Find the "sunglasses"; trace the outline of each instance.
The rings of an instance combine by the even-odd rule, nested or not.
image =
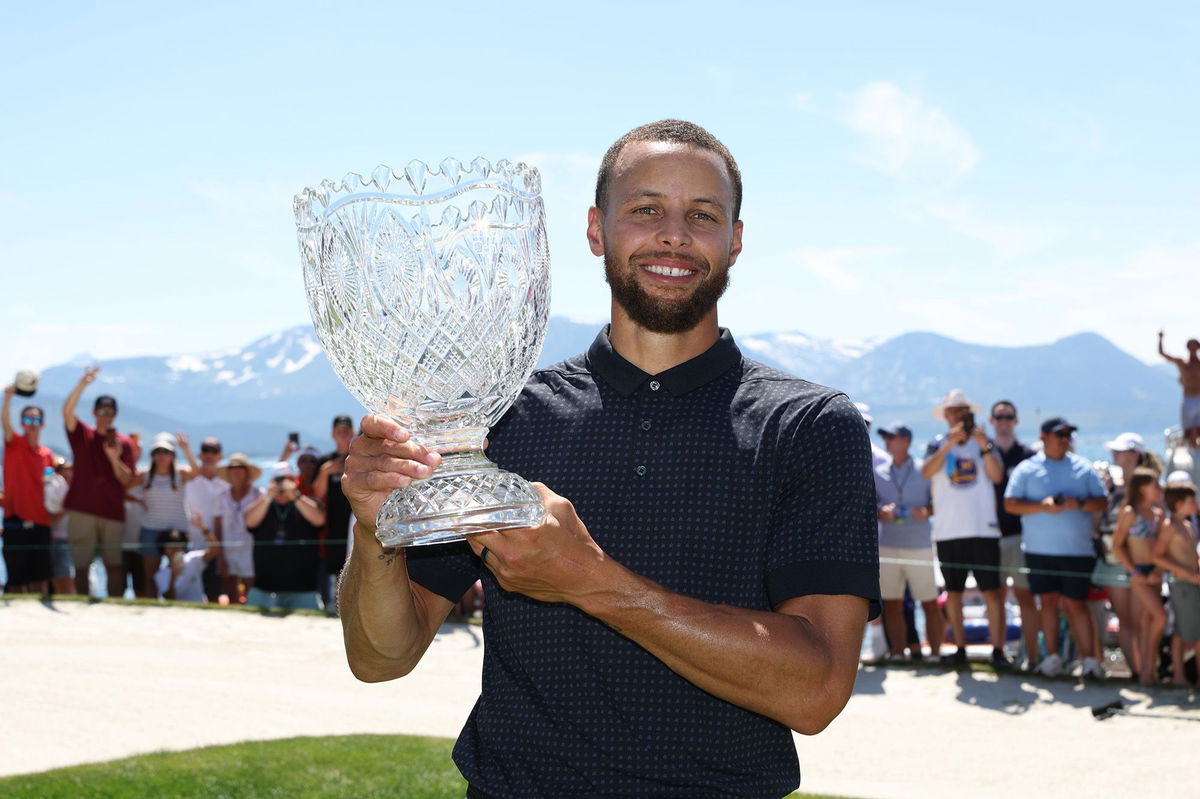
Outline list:
[[[997,421],[1015,421],[1016,417],[1015,415],[1003,414],[998,414],[991,417]]]
[[[203,446],[199,449],[202,454],[221,454],[221,449]]]
[[[21,420],[23,425],[36,426],[40,426],[44,423],[42,417],[27,416],[23,416]]]
[[[102,417],[111,417],[116,415],[116,411],[114,409],[105,407],[106,408],[100,408],[95,410],[95,415]]]

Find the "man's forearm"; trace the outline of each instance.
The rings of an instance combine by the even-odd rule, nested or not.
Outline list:
[[[1004,500],[1004,510],[1009,513],[1015,515],[1027,515],[1042,512],[1046,509],[1041,502],[1032,501],[1010,497]]]
[[[922,475],[926,480],[930,480],[944,465],[946,455],[952,445],[947,443],[940,447],[925,460],[922,466]]]
[[[355,524],[354,544],[338,585],[338,604],[348,662],[353,673],[360,681],[375,682],[393,679],[407,675],[416,665],[434,638],[436,627],[422,601],[417,599],[408,577],[404,549],[385,551],[374,540],[373,533]]]
[[[647,650],[677,674],[712,695],[771,718],[807,735],[819,732],[843,708],[851,692],[857,665],[857,653],[835,645],[810,618],[785,613],[711,604],[675,593],[614,563],[604,588],[581,599],[578,607]],[[861,600],[861,618],[854,618],[859,642],[867,617],[867,600]],[[848,597],[810,597],[817,601],[857,599]]]

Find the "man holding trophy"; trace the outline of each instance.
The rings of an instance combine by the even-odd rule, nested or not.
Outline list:
[[[473,797],[670,796],[782,796],[800,784],[792,730],[815,735],[837,717],[852,691],[865,622],[879,612],[878,551],[870,445],[862,418],[845,395],[744,359],[728,330],[718,327],[716,304],[742,248],[741,175],[725,145],[692,123],[668,120],[639,127],[614,143],[602,163],[586,232],[590,249],[603,260],[612,295],[612,320],[585,353],[533,373],[508,411],[491,427],[487,455],[505,469],[531,480],[545,510],[543,522],[500,524],[457,541],[405,548],[380,544],[390,493],[432,484],[456,455],[444,446],[427,445],[392,413],[369,413],[350,449],[342,485],[358,520],[339,592],[347,654],[354,675],[367,682],[395,679],[413,670],[459,596],[479,578],[485,586],[483,691],[453,752]]]

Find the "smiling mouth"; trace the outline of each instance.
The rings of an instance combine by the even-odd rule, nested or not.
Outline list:
[[[650,264],[643,267],[646,270],[654,274],[669,277],[685,277],[693,274],[696,270],[686,268],[665,266]]]

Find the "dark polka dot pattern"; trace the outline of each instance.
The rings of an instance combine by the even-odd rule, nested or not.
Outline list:
[[[861,416],[844,395],[744,359],[726,330],[717,345],[696,359],[651,377],[614,353],[603,331],[587,353],[536,372],[511,410],[492,431],[488,453],[497,463],[570,499],[598,545],[623,565],[677,592],[709,602],[766,610],[789,598],[810,594],[855,594],[878,603],[878,546],[869,440]],[[498,799],[537,797],[781,797],[798,786],[799,772],[791,734],[784,726],[707,694],[678,676],[636,644],[571,606],[546,604],[503,591],[463,543],[413,549],[407,560],[413,580],[454,601],[474,580],[483,578],[486,594],[483,690],[455,750],[455,760],[473,788]]]

